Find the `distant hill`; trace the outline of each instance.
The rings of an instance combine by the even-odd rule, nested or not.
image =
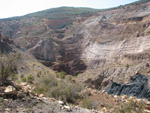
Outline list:
[[[37,12],[28,14],[23,16],[13,17],[4,19],[0,19],[0,22],[6,20],[10,21],[13,20],[19,20],[25,18],[30,18],[34,17],[43,18],[52,19],[67,18],[72,16],[73,17],[79,15],[89,15],[97,12],[101,10],[100,9],[96,9],[81,7],[77,8],[73,7],[60,7],[56,8],[53,8]]]
[[[60,16],[65,17],[76,15],[80,15],[94,13],[101,10],[97,9],[87,8],[82,8],[68,7],[58,7],[60,8],[55,8],[49,9],[42,11],[34,13],[29,14],[24,16],[25,17],[37,17],[44,18],[42,17],[50,19],[57,18]]]

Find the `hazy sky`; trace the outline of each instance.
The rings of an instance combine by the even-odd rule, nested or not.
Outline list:
[[[42,10],[56,7],[65,6],[83,7],[88,7],[100,9],[104,8],[108,8],[117,6],[133,2],[139,0],[1,0],[0,11],[0,18],[5,18],[15,16],[19,16],[34,12]]]

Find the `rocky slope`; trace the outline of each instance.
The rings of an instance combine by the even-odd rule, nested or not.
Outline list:
[[[98,12],[90,13],[80,13],[73,15],[69,13],[71,19],[68,20],[68,15],[63,15],[63,19],[61,14],[56,14],[54,19],[42,16],[38,16],[35,14],[42,14],[42,12],[28,15],[23,17],[18,18],[14,18],[1,20],[0,25],[1,31],[2,33],[11,37],[17,45],[28,50],[42,63],[47,66],[52,66],[53,69],[59,71],[64,71],[68,74],[74,75],[78,75],[79,73],[83,73],[78,77],[79,81],[89,83],[94,87],[101,88],[101,84],[105,84],[105,87],[113,77],[117,81],[123,81],[119,78],[125,78],[126,82],[128,77],[133,74],[137,71],[144,69],[143,71],[148,72],[149,67],[145,65],[150,63],[149,60],[150,38],[149,34],[150,32],[150,1],[145,1],[147,2],[133,4],[122,6],[108,10]],[[64,26],[58,24],[60,23],[65,23],[66,21],[70,23]],[[46,13],[52,15],[51,11]],[[83,72],[86,70],[85,74]]]

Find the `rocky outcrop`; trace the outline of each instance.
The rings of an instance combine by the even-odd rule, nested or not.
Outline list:
[[[77,74],[82,73],[84,72],[87,67],[85,63],[81,60],[80,59],[76,59],[71,61],[65,62],[58,62],[60,63],[55,65],[54,64],[53,69],[59,72],[63,71],[67,73],[65,74],[71,74],[69,75],[77,76]]]
[[[46,97],[42,94],[40,94],[38,95],[33,92],[33,87],[26,83],[21,83],[21,84],[17,86],[21,88],[19,89],[18,89],[11,85],[4,87],[6,86],[0,86],[0,112],[14,112],[12,113],[20,112],[18,113],[27,112],[35,112],[37,113],[42,112],[47,113],[45,112],[56,113],[60,112],[63,113],[80,113],[78,112],[87,113],[102,113],[101,111],[95,110],[91,110],[83,108],[76,106],[70,105],[59,100],[59,101],[53,98]]]
[[[13,48],[11,44],[13,44],[13,41],[7,37],[5,37],[0,34],[0,52],[3,53],[8,53],[14,50],[13,49]]]
[[[150,90],[148,88],[148,78],[145,76],[140,74],[136,74],[136,75],[131,77],[130,80],[131,81],[127,84],[121,84],[114,82],[112,82],[108,88],[107,87],[106,91],[108,94],[121,95],[135,96],[139,98],[145,98],[150,99]]]
[[[55,61],[56,59],[55,60],[55,55],[56,53],[54,44],[52,39],[50,38],[48,39],[41,39],[34,47],[30,49],[31,52],[36,58],[40,60],[51,61]]]

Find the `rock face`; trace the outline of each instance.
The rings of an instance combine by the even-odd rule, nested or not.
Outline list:
[[[25,48],[31,52],[38,60],[44,60],[43,64],[49,66],[53,66],[55,70],[62,71],[66,71],[66,73],[75,75],[87,69],[94,69],[106,67],[108,65],[115,62],[125,64],[129,60],[133,61],[148,60],[150,59],[150,35],[150,1],[138,4],[134,4],[123,6],[109,10],[102,11],[87,15],[76,15],[70,16],[64,15],[58,15],[62,18],[51,19],[42,17],[43,18],[32,17],[32,13],[28,18],[21,18],[14,20],[8,19],[0,21],[0,25],[2,33],[7,35],[14,39],[15,43],[23,48]],[[66,16],[68,18],[63,19]],[[73,24],[69,24],[70,22]],[[65,56],[63,55],[65,52]],[[59,46],[61,49],[60,51]],[[111,76],[111,74],[108,75]]]
[[[149,20],[150,16],[149,8],[146,6],[150,6],[150,3],[146,3],[148,4],[143,4],[139,6],[134,5],[129,7],[124,7],[124,9],[116,9],[109,11],[100,12],[98,16],[94,18],[86,20],[84,23],[84,27],[81,31],[84,35],[85,42],[84,43],[84,48],[82,53],[82,57],[83,59],[87,59],[89,68],[96,68],[112,62],[115,62],[122,57],[126,55],[137,55],[142,53],[149,49],[150,45],[150,37],[148,34],[150,31],[150,24]],[[138,9],[141,7],[145,7],[143,6],[147,7],[144,9]],[[135,13],[136,10],[139,13]],[[103,18],[105,15],[106,19]]]
[[[30,50],[33,55],[38,59],[48,61],[55,61],[55,55],[56,51],[54,50],[55,46],[54,47],[53,40],[51,39],[45,39],[41,40]]]
[[[106,91],[108,94],[121,95],[135,96],[139,98],[145,98],[150,99],[150,90],[148,88],[148,78],[143,75],[139,74],[136,74],[136,75],[130,78],[130,83],[126,84],[121,84],[114,82],[112,82],[108,88],[107,87]]]
[[[0,52],[3,53],[8,53],[12,51],[13,51],[13,47],[11,47],[11,44],[14,42],[9,39],[10,38],[4,37],[0,34]]]

